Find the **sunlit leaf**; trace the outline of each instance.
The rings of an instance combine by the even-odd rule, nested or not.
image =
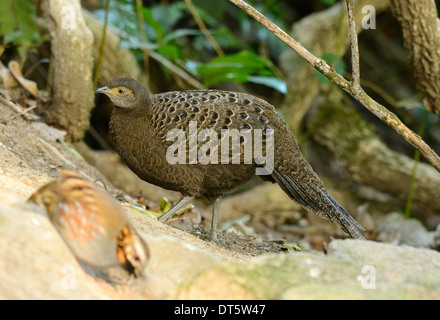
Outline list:
[[[284,94],[288,93],[287,92],[287,89],[285,81],[275,77],[254,76],[248,76],[247,80],[254,83],[261,84],[274,89]]]
[[[243,82],[248,81],[248,76],[253,76],[276,77],[272,70],[273,66],[270,61],[248,51],[243,51],[239,53],[216,57],[206,64],[199,66],[197,69],[198,74],[202,76],[206,86],[212,86],[218,83],[229,81],[234,81]]]

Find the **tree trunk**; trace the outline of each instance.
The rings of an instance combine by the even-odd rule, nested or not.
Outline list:
[[[416,81],[416,85],[419,90],[424,93],[424,101],[426,108],[440,116],[440,22],[437,16],[437,9],[434,0],[410,0],[404,1],[396,0],[392,0],[390,6],[402,29],[405,48],[407,52],[413,71]]]

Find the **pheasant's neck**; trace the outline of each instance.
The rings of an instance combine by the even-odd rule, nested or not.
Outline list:
[[[138,157],[139,152],[142,152],[147,141],[147,135],[149,131],[149,114],[146,110],[136,111],[131,110],[129,111],[115,107],[112,112],[109,127],[109,131],[112,138],[115,149],[123,158],[129,158]]]

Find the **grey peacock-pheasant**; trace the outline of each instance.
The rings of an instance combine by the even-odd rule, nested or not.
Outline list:
[[[200,161],[171,164],[167,159],[167,150],[174,142],[167,140],[167,134],[174,129],[180,129],[188,138],[191,123],[197,123],[197,135],[203,129],[213,129],[218,135],[219,144],[223,142],[221,131],[234,129],[255,133],[257,128],[265,133],[273,132],[273,168],[270,175],[260,175],[262,179],[277,183],[288,196],[299,203],[306,209],[332,221],[353,238],[365,239],[360,230],[365,230],[350,215],[326,190],[322,181],[303,157],[291,131],[272,105],[263,100],[248,94],[216,90],[204,90],[176,91],[150,95],[142,85],[130,78],[118,78],[111,81],[106,87],[100,88],[95,92],[106,94],[115,105],[110,120],[110,132],[116,150],[129,166],[141,179],[161,187],[181,192],[183,197],[175,206],[158,220],[164,221],[173,216],[176,211],[197,196],[202,196],[213,202],[213,209],[210,239],[216,240],[217,219],[219,214],[222,196],[227,192],[245,183],[253,177],[261,163],[255,158],[250,163],[228,164],[221,163],[220,157],[216,163],[201,164]],[[240,138],[240,152],[246,148],[246,139]],[[208,142],[200,140],[197,145],[198,150]],[[187,159],[191,151],[189,147],[186,151]],[[232,148],[228,157],[232,159]]]

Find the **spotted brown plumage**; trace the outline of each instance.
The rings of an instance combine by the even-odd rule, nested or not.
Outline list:
[[[191,120],[197,123],[197,136],[205,129],[213,129],[218,135],[218,139],[222,144],[222,131],[235,129],[254,133],[260,128],[264,133],[262,139],[263,151],[267,147],[265,138],[268,132],[273,132],[274,150],[274,168],[270,175],[261,175],[264,180],[278,183],[289,197],[303,205],[306,209],[332,221],[354,238],[363,239],[362,228],[334,198],[326,191],[323,183],[302,155],[293,135],[284,121],[271,104],[259,98],[248,94],[216,90],[173,91],[150,96],[143,86],[132,78],[118,78],[112,80],[106,87],[100,88],[96,92],[106,94],[115,105],[110,120],[110,131],[115,149],[130,167],[141,179],[164,188],[181,192],[184,197],[159,220],[166,220],[185,204],[196,196],[202,196],[214,202],[210,239],[216,240],[216,227],[222,195],[246,182],[254,176],[257,168],[262,166],[253,158],[251,163],[222,164],[220,160],[220,151],[217,163],[202,164],[199,160],[191,164],[191,146],[186,149],[186,162],[172,164],[167,161],[167,150],[176,140],[167,141],[167,134],[174,129],[181,129],[189,139]],[[246,148],[247,142],[245,138],[240,138],[240,152]],[[198,150],[207,142],[199,140],[197,145],[192,146]],[[230,149],[229,160],[234,158]],[[242,152],[239,160],[243,160]]]

